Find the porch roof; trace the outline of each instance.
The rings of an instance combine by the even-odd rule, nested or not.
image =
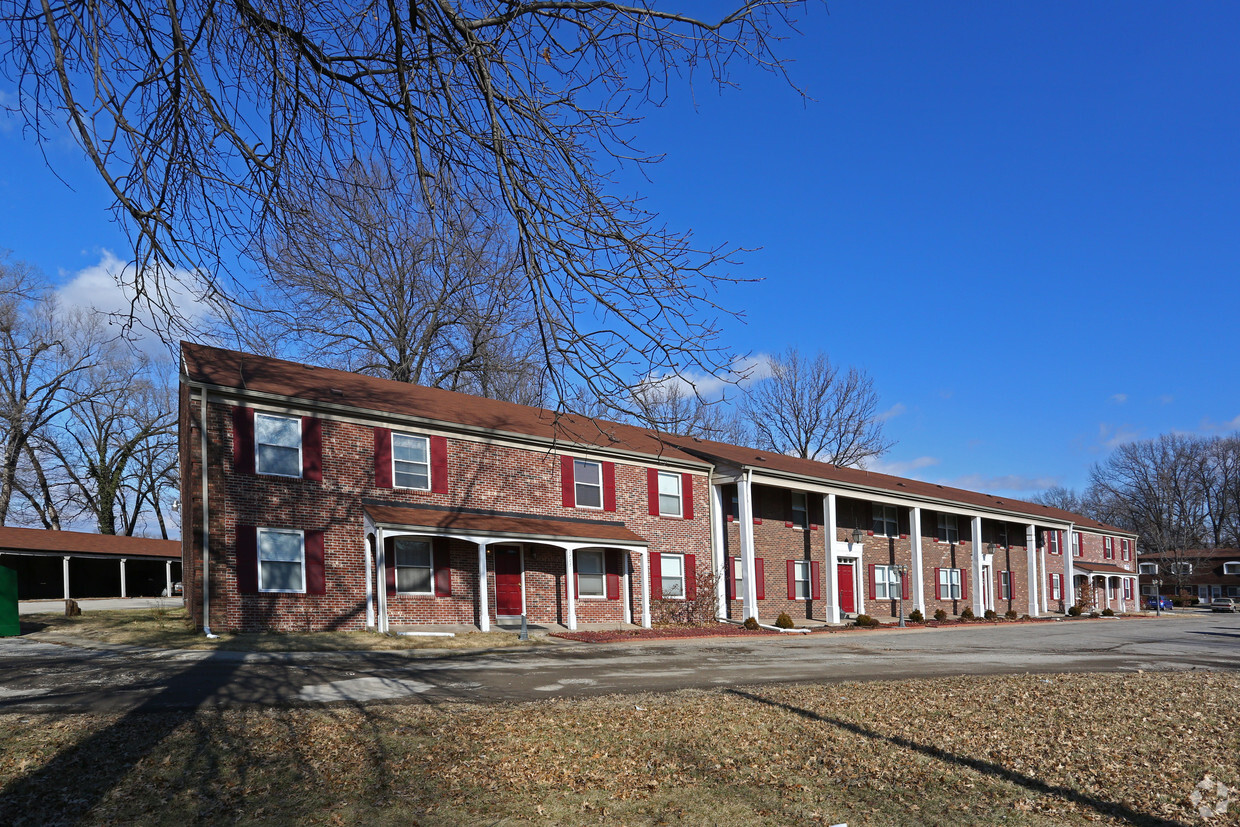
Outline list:
[[[480,536],[539,542],[539,540],[585,542],[596,541],[603,545],[647,546],[648,541],[619,523],[532,517],[495,513],[482,513],[451,510],[390,506],[365,505],[366,512],[377,525],[427,529],[436,534]]]
[[[1073,569],[1084,572],[1104,574],[1113,574],[1137,577],[1137,572],[1132,570],[1128,570],[1114,564],[1093,562],[1079,562],[1073,561]]]

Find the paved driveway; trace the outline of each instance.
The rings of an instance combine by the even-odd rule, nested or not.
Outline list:
[[[85,598],[77,599],[78,604],[83,612],[102,610],[162,608],[178,608],[183,606],[183,599],[180,595],[170,598],[165,597],[153,598]],[[19,601],[19,615],[42,613],[63,613],[66,603],[62,598],[57,600],[35,600]]]
[[[998,673],[1240,668],[1240,615],[1200,615],[1162,619],[1082,622],[746,639],[714,639],[641,644],[567,644],[514,652],[421,654],[395,653],[285,655],[187,652],[120,652],[50,644],[22,638],[0,639],[0,710],[64,709],[106,711],[256,704],[260,705],[385,700],[435,701],[462,700],[486,702],[781,682],[829,682]]]

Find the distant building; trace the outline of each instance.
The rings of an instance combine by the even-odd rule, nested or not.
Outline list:
[[[181,546],[180,541],[26,528],[0,527],[0,565],[16,570],[18,577],[18,595],[20,600],[110,597],[152,597],[171,592],[173,583],[181,581]]]
[[[1240,549],[1193,549],[1169,551],[1163,554],[1141,554],[1139,558],[1139,577],[1142,595],[1154,595],[1153,581],[1156,577],[1163,582],[1159,590],[1162,595],[1187,597],[1194,596],[1204,603],[1219,597],[1240,598]]]

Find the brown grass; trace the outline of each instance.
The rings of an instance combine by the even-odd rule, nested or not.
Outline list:
[[[1240,677],[1232,673],[967,677],[903,682],[727,689],[491,706],[388,704],[306,709],[210,710],[123,716],[0,714],[0,823],[17,825],[66,819],[88,824],[658,824],[1043,825],[1203,823],[1190,796],[1206,777],[1229,786],[1240,804]],[[1207,823],[1235,823],[1235,808]]]
[[[181,607],[165,609],[88,611],[73,619],[56,614],[33,614],[20,617],[23,634],[34,639],[78,638],[106,643],[125,644],[152,648],[270,652],[297,651],[363,651],[437,649],[455,650],[535,645],[540,641],[521,642],[516,633],[498,631],[458,634],[454,637],[413,637],[380,635],[372,632],[264,633],[222,634],[213,641],[190,626],[187,611]]]

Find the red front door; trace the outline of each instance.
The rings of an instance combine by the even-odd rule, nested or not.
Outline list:
[[[841,563],[837,565],[838,590],[840,609],[841,613],[854,613],[856,609],[854,590],[854,565]]]
[[[501,616],[520,616],[523,612],[523,598],[521,552],[518,548],[501,546],[494,549],[496,594],[496,615]]]

